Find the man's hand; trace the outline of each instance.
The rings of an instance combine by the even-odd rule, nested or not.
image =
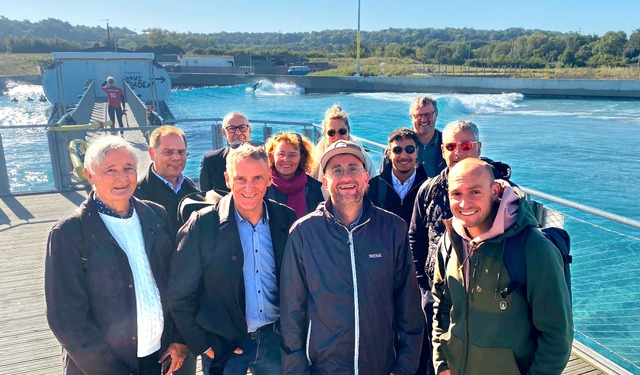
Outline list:
[[[210,347],[208,350],[203,353],[209,357],[209,358],[213,359],[215,355],[213,350]],[[236,348],[234,351],[235,354],[239,354],[238,355],[243,353],[243,350],[240,348]]]
[[[171,356],[171,365],[167,372],[169,375],[173,372],[178,370],[182,365],[186,356],[187,352],[187,345],[178,343],[171,343],[169,347],[161,357],[158,362],[161,363],[169,356]]]
[[[438,375],[451,375],[451,373],[449,369],[448,369],[446,370],[445,370],[439,373]]]

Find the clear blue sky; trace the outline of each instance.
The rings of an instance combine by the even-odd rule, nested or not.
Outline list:
[[[129,28],[138,32],[148,28],[157,27],[172,31],[201,33],[218,32],[275,32],[318,31],[330,29],[357,29],[357,0],[202,0],[198,1],[178,0],[66,0],[58,2],[50,0],[18,0],[6,3],[0,15],[11,19],[37,21],[48,18],[54,18],[69,22],[73,25],[106,25],[105,19],[109,19],[110,25]],[[602,35],[606,32],[622,30],[629,34],[640,27],[640,0],[532,0],[473,0],[434,1],[420,0],[361,0],[361,30],[373,31],[389,28],[446,28],[505,29],[511,27]]]

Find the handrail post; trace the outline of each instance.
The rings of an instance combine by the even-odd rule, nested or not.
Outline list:
[[[59,161],[59,157],[57,137],[57,132],[47,129],[47,136],[52,168],[52,173],[54,181],[54,185],[56,190],[63,190],[62,181],[61,166]]]
[[[223,143],[222,130],[222,125],[216,122],[211,125],[212,143],[213,150],[215,150],[220,149],[224,147]]]
[[[4,152],[2,138],[0,134],[0,194],[6,194],[10,193],[10,184],[9,182],[5,156]]]

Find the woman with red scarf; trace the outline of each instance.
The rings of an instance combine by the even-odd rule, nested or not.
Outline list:
[[[284,204],[295,210],[297,219],[315,210],[318,204],[324,200],[321,190],[321,183],[307,174],[315,168],[315,161],[313,157],[313,147],[311,142],[306,138],[294,132],[286,132],[277,134],[269,139],[266,144],[266,150],[269,160],[272,176],[272,185],[268,188],[266,197]]]

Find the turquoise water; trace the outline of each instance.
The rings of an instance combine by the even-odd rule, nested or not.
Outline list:
[[[640,193],[640,173],[637,168],[640,163],[640,110],[639,101],[561,99],[526,99],[516,92],[498,95],[478,95],[436,94],[439,104],[438,128],[442,129],[449,121],[460,119],[472,120],[480,127],[483,155],[512,165],[514,181],[522,185],[632,218],[640,221],[640,204],[633,193]],[[325,109],[338,102],[349,114],[353,134],[386,144],[386,136],[396,127],[411,126],[408,115],[409,102],[418,94],[395,93],[310,95],[297,94],[294,87],[282,85],[264,85],[266,89],[251,93],[248,85],[229,87],[214,87],[172,92],[168,103],[177,119],[186,118],[223,117],[228,111],[237,110],[244,112],[251,119],[294,121],[321,123]],[[194,157],[189,160],[187,174],[196,176],[201,153],[211,148],[210,139],[202,139],[203,130],[209,128],[209,124],[186,124],[184,128],[189,136],[190,148]]]
[[[514,181],[519,184],[640,221],[640,171],[640,102],[603,99],[528,99],[517,93],[505,93],[498,95],[435,94],[439,104],[438,129],[455,119],[473,120],[480,127],[483,155],[511,164]],[[576,338],[635,373],[640,373],[640,332],[636,328],[640,321],[640,236],[637,231],[623,230],[637,238],[621,236],[610,231],[584,225],[580,219],[598,223],[606,228],[621,229],[605,221],[571,213],[579,218],[566,221],[574,243],[573,288]],[[167,102],[177,119],[218,118],[233,110],[244,112],[250,119],[320,123],[327,108],[337,102],[350,114],[352,133],[384,144],[389,132],[397,127],[411,126],[408,115],[409,102],[419,93],[331,94],[304,94],[301,89],[290,85],[263,83],[254,94],[250,85],[173,90]],[[46,105],[38,102],[26,102],[27,97],[37,98],[43,90],[37,85],[10,85],[7,95],[0,97],[0,129],[13,191],[52,189],[53,185],[45,129],[2,129],[2,125],[44,123]],[[185,174],[197,178],[201,155],[211,149],[210,122],[178,124],[187,132],[190,154]],[[253,121],[255,139],[261,137],[260,123]],[[11,97],[15,97],[21,101],[12,104]]]
[[[640,163],[640,110],[639,101],[595,99],[527,99],[515,92],[496,95],[435,94],[439,104],[438,128],[442,129],[450,121],[460,119],[472,120],[479,126],[483,143],[483,155],[512,165],[513,180],[519,184],[635,219],[640,220],[640,205],[634,194],[640,192],[640,173],[637,168]],[[263,83],[255,93],[246,85],[227,87],[213,87],[173,91],[167,101],[177,119],[223,117],[228,111],[239,110],[252,119],[309,122],[320,123],[327,108],[337,102],[349,113],[353,134],[385,144],[389,132],[397,127],[411,126],[408,115],[408,105],[418,93],[328,94],[302,94],[303,90],[291,85]],[[0,131],[3,138],[12,189],[18,191],[53,188],[47,149],[38,147],[47,143],[44,129]],[[45,123],[45,104],[38,102],[26,102],[26,97],[37,98],[42,91],[40,86],[16,85],[9,88],[7,95],[0,97],[0,125]],[[201,155],[212,147],[209,136],[210,123],[183,123],[182,127],[187,132],[191,153],[186,172],[188,176],[197,177]],[[10,103],[12,97],[19,99],[19,103]]]

